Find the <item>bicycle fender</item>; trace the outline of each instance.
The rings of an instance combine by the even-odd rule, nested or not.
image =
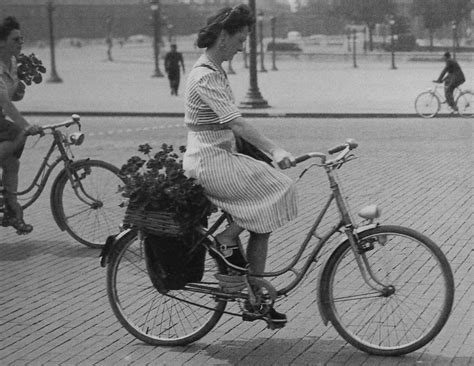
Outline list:
[[[107,238],[104,246],[99,256],[100,260],[100,263],[101,267],[106,267],[109,261],[110,255],[111,254],[115,244],[131,231],[132,229],[131,230],[130,228],[123,231],[116,235],[111,235]]]
[[[321,280],[322,282],[322,274],[327,264],[327,260],[325,264],[319,272],[317,282],[318,285],[317,300],[318,309],[323,323],[327,326],[329,322],[329,319],[327,315],[326,308],[322,302],[323,294],[321,293],[322,285]],[[377,224],[368,224],[355,229],[355,233],[357,234],[373,229],[379,225]],[[347,240],[347,237],[343,237],[337,247]]]
[[[60,220],[60,216],[55,202],[57,202],[59,182],[63,179],[67,179],[67,173],[64,167],[58,174],[55,179],[52,185],[50,199],[50,204],[53,217],[57,225],[62,232],[66,229],[64,223]],[[87,158],[74,161],[71,165],[71,167],[78,165],[90,160],[89,158]]]

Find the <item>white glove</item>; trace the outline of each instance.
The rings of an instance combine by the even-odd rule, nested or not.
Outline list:
[[[283,149],[279,148],[277,148],[272,152],[272,156],[273,160],[277,163],[281,170],[282,169],[286,169],[296,165],[295,160],[295,159],[292,154]]]

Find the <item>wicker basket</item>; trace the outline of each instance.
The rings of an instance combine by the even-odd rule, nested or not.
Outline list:
[[[132,225],[148,233],[159,235],[172,236],[178,236],[182,234],[182,229],[171,213],[158,211],[150,211],[137,209],[127,208],[124,219],[124,223],[127,224]]]

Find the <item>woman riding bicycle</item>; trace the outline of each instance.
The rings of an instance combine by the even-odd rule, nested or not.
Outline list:
[[[26,139],[26,132],[33,134],[41,131],[41,126],[30,125],[16,108],[12,101],[20,100],[24,97],[25,86],[18,79],[16,57],[20,54],[23,40],[20,30],[20,25],[14,17],[6,17],[0,25],[0,166],[3,170],[3,183],[5,203],[5,211],[2,223],[3,226],[13,226],[21,235],[32,231],[33,227],[24,222],[22,209],[17,200],[16,194],[18,187],[19,159],[22,153]]]
[[[254,23],[254,16],[247,5],[238,5],[231,8],[224,8],[207,20],[207,25],[198,32],[197,47],[207,49],[195,64],[187,79],[185,95],[185,123],[189,130],[187,148],[183,161],[183,165],[187,175],[194,178],[204,187],[205,193],[211,202],[232,216],[233,222],[215,238],[219,249],[229,257],[229,261],[237,265],[246,266],[245,260],[239,250],[239,234],[247,229],[250,234],[247,250],[247,256],[250,273],[258,274],[264,272],[269,238],[272,231],[296,217],[296,194],[293,181],[288,177],[265,163],[235,152],[235,135],[239,136],[265,152],[270,154],[283,170],[294,165],[294,157],[262,134],[244,119],[235,104],[233,95],[225,72],[222,67],[222,62],[231,60],[236,53],[241,51],[250,29]],[[273,322],[282,324],[286,323],[286,316],[271,309],[270,316]]]

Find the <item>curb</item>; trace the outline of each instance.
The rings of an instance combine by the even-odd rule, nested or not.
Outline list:
[[[335,118],[339,119],[350,118],[421,118],[418,114],[414,113],[328,113],[313,113],[309,112],[305,113],[253,112],[243,112],[241,116],[248,118]],[[69,116],[73,114],[78,114],[82,116],[97,117],[165,117],[184,118],[184,113],[180,112],[119,112],[97,111],[23,111],[22,114],[26,116]],[[437,117],[450,117],[450,114],[438,114]]]

